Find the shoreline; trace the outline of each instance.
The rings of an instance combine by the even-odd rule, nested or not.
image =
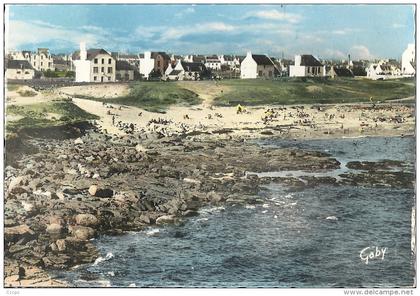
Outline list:
[[[293,188],[323,184],[353,184],[366,182],[349,175],[339,182],[330,178],[309,177],[302,181],[295,178],[257,177],[249,172],[300,170],[325,172],[339,168],[340,162],[325,153],[308,151],[295,148],[270,149],[261,147],[235,136],[230,139],[224,135],[201,135],[186,139],[178,136],[138,140],[135,135],[108,137],[98,131],[90,131],[84,136],[75,140],[36,140],[41,147],[47,143],[51,146],[47,151],[25,156],[21,162],[30,165],[16,169],[6,168],[7,190],[5,209],[16,213],[6,213],[6,259],[12,266],[5,280],[5,285],[23,286],[22,282],[31,286],[33,282],[23,281],[19,284],[16,280],[16,265],[10,259],[18,257],[35,262],[41,272],[34,280],[48,286],[58,286],[66,284],[47,277],[48,270],[70,268],[75,265],[92,263],[100,256],[89,239],[104,234],[117,235],[130,231],[138,231],[147,227],[176,223],[198,214],[200,208],[210,205],[221,205],[231,202],[242,204],[261,202],[256,194],[260,186],[271,182],[280,183]],[[408,176],[389,172],[386,181],[395,186],[410,186],[405,180]],[[25,242],[35,238],[32,242],[36,248],[41,248],[41,258],[33,260],[34,253],[26,253]],[[37,166],[47,166],[53,174],[35,177],[35,184],[27,177],[37,171]],[[110,159],[107,170],[93,172],[97,166],[92,158]],[[383,172],[379,171],[365,176],[369,182],[378,182]],[[116,162],[111,155],[119,155],[124,157]],[[98,145],[106,149],[106,153],[101,153],[102,149],[93,149]],[[49,211],[43,213],[40,207],[42,203]],[[43,159],[46,163],[37,164],[35,159]],[[68,162],[69,166],[59,166],[61,161]],[[82,157],[74,158],[76,150]],[[25,269],[32,270],[31,265],[25,265]],[[52,180],[44,185],[42,180]],[[111,176],[108,168],[115,171]],[[64,174],[56,171],[60,167]],[[76,159],[72,166],[70,159]],[[240,163],[237,155],[242,155]],[[93,183],[97,192],[93,193]],[[73,261],[78,256],[81,261]],[[137,192],[140,187],[144,192]],[[17,221],[12,217],[17,214]],[[120,161],[124,166],[118,167]]]
[[[165,114],[148,112],[139,108],[73,98],[73,102],[82,109],[99,117],[87,131],[79,124],[73,137],[61,140],[31,135],[8,143],[7,149],[23,155],[5,169],[5,262],[8,266],[4,276],[4,286],[67,286],[71,285],[49,277],[48,272],[55,269],[67,270],[77,265],[93,263],[98,257],[98,251],[89,239],[105,234],[116,235],[129,231],[139,231],[147,227],[176,223],[199,214],[199,208],[210,205],[218,206],[226,203],[253,204],[260,202],[257,193],[261,185],[273,182],[296,189],[323,184],[343,185],[350,184],[412,187],[412,173],[387,171],[388,163],[360,163],[355,165],[361,167],[369,166],[381,168],[376,171],[361,171],[360,175],[345,174],[340,181],[330,177],[260,177],[245,172],[260,172],[302,170],[314,172],[323,172],[340,168],[340,163],[328,154],[295,148],[267,148],[255,144],[259,139],[278,138],[293,140],[320,140],[369,137],[415,137],[415,110],[413,104],[388,103],[372,105],[367,103],[353,104],[266,106],[247,107],[237,115],[237,107],[213,107],[202,105],[187,107],[170,107]],[[19,267],[23,267],[26,273],[19,282]],[[18,149],[30,145],[33,149]]]

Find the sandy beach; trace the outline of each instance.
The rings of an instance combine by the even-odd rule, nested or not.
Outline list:
[[[370,104],[344,105],[324,105],[319,107],[312,105],[284,106],[246,107],[244,112],[238,114],[236,107],[210,107],[203,105],[192,107],[172,107],[164,114],[151,113],[139,108],[114,104],[109,104],[83,99],[74,98],[73,101],[76,105],[90,113],[100,116],[101,120],[97,121],[100,128],[114,134],[124,134],[124,131],[118,128],[118,122],[125,124],[135,124],[138,130],[148,130],[148,124],[151,120],[158,119],[169,121],[175,126],[184,126],[189,130],[213,132],[222,129],[230,129],[236,135],[247,137],[256,137],[269,130],[274,133],[287,137],[306,138],[346,137],[384,135],[402,135],[413,134],[415,122],[413,108],[397,104],[383,104],[374,106]]]

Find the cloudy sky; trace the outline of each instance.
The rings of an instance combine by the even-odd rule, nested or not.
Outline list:
[[[248,51],[279,56],[291,57],[295,54],[310,53],[322,58],[344,58],[350,53],[353,59],[382,57],[399,58],[409,42],[414,44],[414,5],[408,5],[6,5],[6,16],[9,20],[6,24],[6,48],[18,50],[34,50],[38,47],[48,47],[53,52],[71,52],[78,48],[79,41],[85,41],[89,48],[101,47],[107,50],[138,53],[147,50],[157,50],[182,54],[191,53],[213,54],[211,53],[244,54]]]

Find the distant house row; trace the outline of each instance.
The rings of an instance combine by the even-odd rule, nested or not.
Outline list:
[[[147,51],[142,54],[124,54],[116,52],[109,52],[104,49],[87,49],[85,44],[81,42],[79,50],[70,55],[52,55],[47,48],[39,48],[37,52],[23,51],[8,53],[6,65],[6,79],[32,79],[36,72],[57,71],[75,71],[75,82],[103,82],[128,81],[141,79],[150,80],[198,80],[214,78],[271,79],[282,76],[295,77],[343,77],[366,76],[371,79],[387,79],[415,75],[415,46],[411,43],[403,53],[401,65],[395,60],[380,60],[375,62],[365,61],[353,61],[349,58],[340,62],[319,59],[310,54],[296,55],[294,61],[248,52],[246,56],[224,55],[187,55],[183,56],[158,52]]]

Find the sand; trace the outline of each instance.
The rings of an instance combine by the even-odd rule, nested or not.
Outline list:
[[[119,84],[113,83],[111,84],[105,84],[95,85],[72,86],[68,87],[62,87],[57,89],[57,91],[66,95],[76,97],[84,97],[107,98],[112,98],[124,96],[129,93],[129,84]]]
[[[114,125],[119,122],[136,124],[138,128],[147,130],[147,126],[150,120],[159,118],[172,121],[175,125],[183,124],[190,130],[212,132],[222,129],[232,129],[233,133],[248,137],[260,136],[262,132],[269,135],[270,131],[275,135],[280,134],[285,137],[308,138],[347,137],[374,135],[381,135],[385,136],[415,134],[415,125],[414,106],[408,107],[396,102],[381,104],[372,109],[372,104],[350,104],[323,105],[321,111],[314,105],[246,107],[246,112],[237,115],[237,107],[213,107],[212,102],[215,97],[229,88],[212,81],[198,82],[192,81],[181,81],[182,87],[196,92],[203,100],[202,104],[190,107],[173,106],[169,108],[165,114],[148,112],[140,108],[99,102],[76,97],[90,96],[94,97],[111,98],[122,96],[129,93],[129,84],[105,84],[64,87],[38,92],[32,97],[23,97],[18,93],[25,90],[36,91],[28,86],[21,86],[16,90],[7,92],[7,104],[21,105],[45,102],[58,99],[72,98],[74,103],[86,111],[101,117],[97,122],[98,126],[114,134],[125,134]],[[269,109],[273,109],[273,118],[267,121],[262,120],[272,111],[265,113]],[[7,116],[7,121],[11,121],[21,119],[15,116]],[[401,116],[405,122],[391,121],[397,116]],[[49,118],[58,118],[59,114],[49,114]]]
[[[392,105],[388,104],[378,105],[374,108],[368,104],[344,105],[332,105],[322,106],[321,111],[311,105],[305,105],[281,107],[276,106],[254,107],[247,107],[245,113],[237,114],[237,107],[210,107],[205,104],[192,107],[184,107],[174,106],[169,108],[165,114],[148,112],[140,108],[123,106],[116,104],[109,104],[83,99],[73,99],[74,103],[86,111],[99,116],[101,119],[97,122],[100,127],[110,133],[117,134],[124,134],[112,122],[112,117],[115,116],[115,122],[134,123],[140,128],[147,129],[147,125],[150,120],[159,118],[171,121],[175,124],[184,124],[193,130],[197,130],[213,132],[222,129],[232,129],[234,133],[246,136],[260,135],[262,131],[270,130],[281,131],[283,135],[290,137],[305,138],[350,137],[372,135],[401,135],[414,134],[415,121],[414,114],[414,107],[409,107],[397,104]],[[278,116],[264,123],[263,118],[272,112],[265,113],[270,108]],[[405,119],[402,123],[390,122],[396,115]],[[383,122],[376,119],[381,118]]]

